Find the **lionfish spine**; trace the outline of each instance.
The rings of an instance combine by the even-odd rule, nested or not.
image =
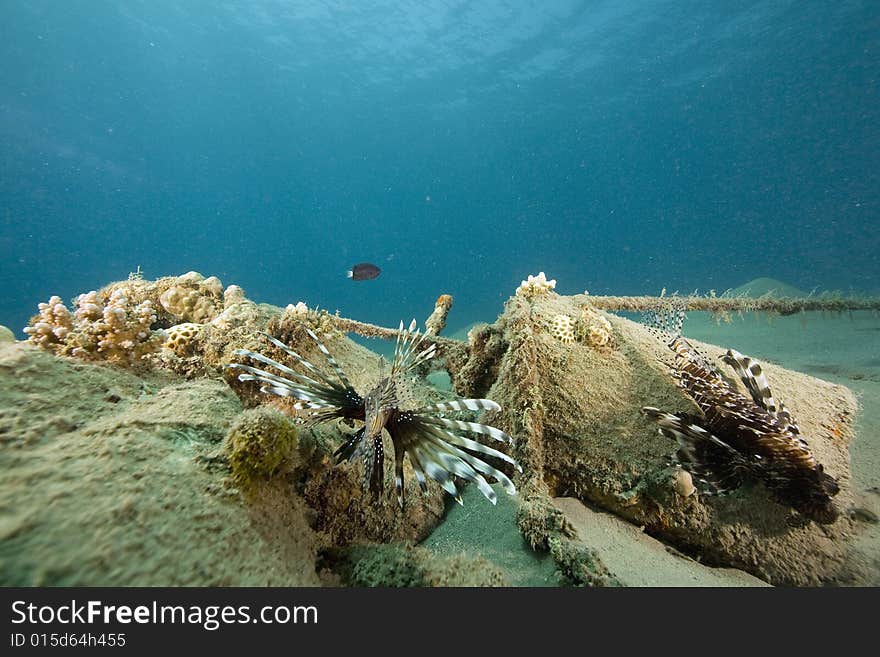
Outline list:
[[[306,331],[309,336],[313,339],[319,349],[325,357],[344,386],[349,388],[352,387],[350,382],[339,364],[312,330],[307,328]]]
[[[754,402],[765,410],[775,418],[777,414],[777,406],[772,394],[770,387],[760,363],[732,349],[728,349],[722,358],[732,368],[748,390]]]
[[[325,384],[331,386],[337,385],[332,381],[322,372],[310,362],[287,345],[266,333],[260,333],[273,344],[289,355],[318,378]],[[314,334],[308,330],[309,335],[315,340],[319,347],[323,346]],[[284,372],[293,372],[288,367]],[[312,381],[316,384],[318,382]]]
[[[445,427],[487,435],[498,441],[507,443],[512,442],[510,436],[504,432],[494,427],[473,422],[443,418],[430,415],[424,415],[421,419],[428,423]],[[415,412],[420,414],[420,411]]]
[[[497,411],[501,409],[500,405],[493,401],[488,399],[460,399],[442,402],[424,408],[423,410],[446,411],[444,410],[457,411],[471,411],[484,410]]]

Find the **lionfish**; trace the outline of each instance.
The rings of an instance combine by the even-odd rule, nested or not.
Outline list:
[[[303,374],[260,353],[239,349],[233,353],[270,366],[281,375],[243,363],[231,363],[227,367],[244,371],[237,378],[242,381],[258,381],[262,392],[296,399],[295,410],[312,410],[310,423],[324,422],[338,418],[363,422],[362,426],[335,451],[336,463],[362,461],[364,470],[363,484],[375,500],[384,488],[384,464],[383,429],[390,437],[394,449],[396,493],[399,505],[404,506],[404,454],[408,457],[422,492],[427,494],[427,477],[433,479],[461,504],[461,497],[453,476],[473,482],[490,502],[497,503],[496,494],[483,475],[495,478],[509,495],[516,494],[515,486],[506,475],[474,454],[494,457],[521,469],[509,455],[467,437],[468,433],[485,435],[500,442],[512,443],[510,436],[497,428],[483,424],[444,417],[447,411],[500,411],[500,405],[490,399],[456,399],[414,408],[408,382],[413,370],[435,356],[436,344],[424,345],[426,335],[419,333],[414,319],[406,331],[401,321],[389,375],[383,377],[365,396],[357,392],[340,366],[312,330],[305,329],[326,359],[335,375],[335,379],[328,376],[288,346],[268,334],[261,333],[267,340],[292,358],[309,373]]]
[[[679,446],[674,458],[679,465],[691,473],[705,494],[724,494],[735,490],[747,479],[759,479],[778,501],[793,508],[806,517],[820,523],[829,524],[835,521],[839,513],[831,498],[839,492],[838,484],[814,457],[795,420],[782,403],[775,400],[759,362],[730,348],[720,358],[733,369],[746,388],[750,396],[741,395],[705,357],[680,335],[683,311],[675,309],[673,318],[656,315],[650,319],[652,333],[662,335],[675,354],[672,372],[680,386],[700,408],[701,415],[664,412],[652,407],[642,408],[643,412],[657,423],[661,434],[676,440]]]

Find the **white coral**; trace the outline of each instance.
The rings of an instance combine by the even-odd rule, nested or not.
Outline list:
[[[303,301],[299,301],[296,305],[292,304],[288,304],[285,309],[285,311],[295,315],[307,315],[309,311],[308,307]]]
[[[527,299],[532,299],[537,296],[549,293],[555,289],[556,283],[555,279],[547,279],[543,271],[536,276],[530,274],[527,279],[522,281],[520,285],[515,292],[516,296],[521,296]]]
[[[158,348],[158,342],[150,327],[158,318],[150,300],[133,305],[119,288],[112,293],[105,305],[95,290],[78,296],[76,310],[72,313],[67,309],[59,297],[53,296],[48,303],[39,304],[40,314],[25,331],[29,336],[29,340],[57,353],[89,358],[134,361]]]
[[[108,359],[133,361],[156,348],[150,326],[157,320],[157,315],[151,301],[147,300],[136,305],[132,304],[121,289],[116,289],[101,312],[101,321],[92,321],[97,294],[79,295],[77,316],[82,315],[83,319],[78,329],[93,336],[101,357]]]
[[[611,347],[612,343],[612,331],[610,322],[606,318],[599,316],[597,322],[588,328],[587,337],[588,344],[594,348],[599,349],[606,349]]]
[[[59,296],[52,296],[47,303],[38,304],[39,316],[32,321],[32,325],[24,328],[24,332],[29,336],[28,341],[47,348],[54,344],[58,344],[64,341],[74,326],[74,318],[64,304]]]
[[[244,290],[239,286],[234,284],[227,287],[223,293],[224,305],[224,309],[227,309],[233,306],[247,301]]]

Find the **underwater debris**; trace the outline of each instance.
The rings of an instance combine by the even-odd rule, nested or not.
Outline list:
[[[453,304],[453,296],[446,294],[442,294],[437,299],[434,310],[425,322],[425,335],[430,334],[437,335],[445,328],[447,316]]]
[[[674,459],[693,475],[707,494],[723,494],[738,489],[747,478],[760,480],[779,502],[791,507],[806,517],[823,524],[833,523],[840,514],[831,498],[839,492],[838,484],[815,459],[793,418],[781,402],[777,403],[758,362],[731,349],[723,355],[723,360],[734,370],[750,393],[750,398],[740,394],[723,378],[716,368],[678,334],[666,344],[676,353],[672,373],[679,385],[694,401],[702,412],[701,416],[685,413],[668,413],[646,406],[641,410],[657,423],[661,434],[678,441],[679,447]]]
[[[556,283],[555,279],[548,280],[543,270],[537,276],[529,275],[527,279],[522,281],[520,285],[515,291],[515,295],[523,297],[527,299],[533,299],[538,296],[549,293],[555,289]]]
[[[496,566],[481,556],[471,556],[464,554],[442,557],[436,555],[426,548],[403,544],[360,545],[346,550],[329,551],[324,555],[330,557],[334,570],[339,571],[345,584],[350,586],[369,587],[495,587],[508,585],[503,572]]]
[[[739,296],[706,296],[690,295],[674,297],[687,311],[703,311],[722,316],[726,313],[747,312],[762,312],[786,316],[808,311],[839,312],[861,310],[880,311],[880,297],[861,296],[844,296],[836,294],[825,293],[819,295],[795,298],[766,296],[758,298]],[[664,302],[664,297],[648,296],[590,296],[589,300],[598,309],[617,312],[643,312],[655,309]]]
[[[408,455],[421,491],[427,493],[427,476],[435,480],[460,503],[460,495],[452,476],[457,476],[476,484],[485,497],[494,504],[497,496],[482,475],[494,477],[508,494],[515,495],[516,489],[508,476],[473,454],[495,457],[520,468],[510,456],[466,437],[467,433],[483,434],[501,442],[510,443],[510,437],[499,429],[475,422],[447,419],[444,412],[455,411],[500,410],[500,406],[490,399],[457,399],[415,408],[406,378],[415,368],[435,356],[435,344],[426,345],[414,319],[407,330],[400,323],[390,375],[381,379],[364,397],[356,391],[336,361],[311,329],[305,329],[330,364],[338,381],[330,378],[285,344],[267,334],[261,334],[308,371],[308,375],[302,374],[262,354],[242,349],[234,353],[269,366],[282,374],[241,363],[231,363],[225,367],[244,371],[237,378],[242,381],[258,381],[262,392],[296,399],[295,410],[312,409],[311,422],[324,422],[339,418],[363,422],[363,426],[336,451],[337,462],[361,460],[364,468],[363,485],[376,499],[384,488],[384,465],[383,428],[390,437],[394,447],[396,492],[400,507],[404,505],[403,456]]]

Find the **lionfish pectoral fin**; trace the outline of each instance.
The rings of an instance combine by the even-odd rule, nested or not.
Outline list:
[[[354,455],[360,456],[363,463],[363,489],[371,493],[373,500],[376,500],[383,489],[384,479],[384,450],[381,436],[377,436],[372,439],[363,440]]]
[[[733,491],[740,487],[747,470],[747,465],[741,454],[686,416],[662,412],[655,408],[645,407],[642,411],[659,425],[659,432],[666,437],[676,440],[679,446],[674,456],[674,461],[693,476],[699,488],[707,495],[723,495]]]
[[[336,464],[342,463],[344,461],[351,460],[360,442],[364,438],[365,428],[362,428],[354,434],[334,452],[333,456],[336,457]]]
[[[384,489],[384,449],[381,436],[374,437],[373,456],[373,465],[371,469],[369,481],[369,489],[372,494],[374,500],[377,499]]]
[[[400,508],[403,509],[405,504],[404,485],[403,473],[404,455],[403,450],[399,450],[395,449],[395,485],[396,495]]]

